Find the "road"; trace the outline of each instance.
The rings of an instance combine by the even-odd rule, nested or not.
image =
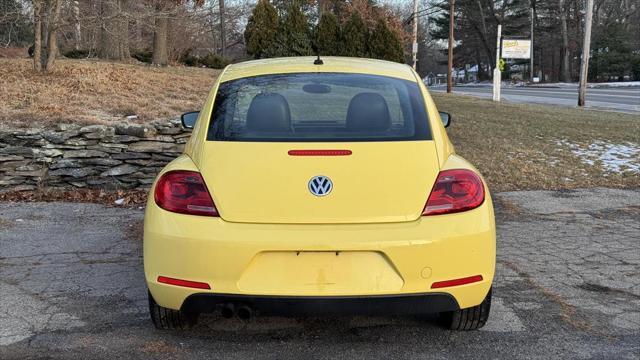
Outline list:
[[[576,87],[504,87],[502,90],[502,99],[512,102],[529,103],[536,103],[569,106],[577,106],[578,91]],[[616,111],[635,114],[640,114],[640,87],[626,87],[624,88],[591,88],[587,89],[587,106],[597,109]],[[493,90],[491,86],[460,86],[454,88],[454,93],[491,98]],[[430,91],[442,92],[446,91],[446,86],[429,87]]]
[[[149,321],[146,308],[146,291],[143,277],[141,231],[142,210],[112,207],[94,204],[52,203],[0,203],[0,359],[54,358],[90,359],[137,358],[164,359],[251,359],[255,358],[290,359],[454,358],[459,359],[531,358],[544,359],[589,358],[639,359],[640,352],[640,190],[591,189],[570,191],[532,191],[495,194],[498,230],[498,262],[490,320],[482,330],[474,332],[452,332],[439,327],[434,317],[379,317],[301,318],[257,317],[247,322],[207,315],[192,329],[181,332],[156,331]]]

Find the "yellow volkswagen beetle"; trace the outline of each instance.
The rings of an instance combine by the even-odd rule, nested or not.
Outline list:
[[[218,77],[201,111],[182,115],[183,126],[194,129],[183,154],[166,166],[153,184],[146,208],[144,227],[144,264],[151,319],[157,328],[180,328],[192,324],[200,313],[219,311],[223,316],[247,319],[256,314],[407,314],[440,313],[450,329],[470,330],[482,327],[488,319],[495,264],[495,230],[493,209],[488,189],[477,169],[455,153],[444,129],[450,122],[449,114],[439,112],[416,72],[406,65],[384,61],[334,57],[300,57],[250,61],[228,66]]]

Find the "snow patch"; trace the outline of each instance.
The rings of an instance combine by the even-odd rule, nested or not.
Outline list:
[[[640,147],[638,144],[629,142],[616,144],[604,141],[595,141],[588,145],[583,145],[571,142],[565,139],[556,141],[557,145],[564,147],[568,147],[574,155],[580,158],[583,163],[594,166],[599,163],[606,172],[615,173],[621,173],[628,172],[640,174]]]

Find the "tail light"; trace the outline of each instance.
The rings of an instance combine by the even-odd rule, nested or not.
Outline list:
[[[424,209],[422,215],[434,215],[452,213],[465,211],[473,209],[481,205],[484,201],[484,187],[482,181],[478,175],[470,170],[462,169],[455,169],[451,170],[445,170],[440,172]]]
[[[158,181],[155,188],[154,197],[156,204],[163,209],[173,212],[192,215],[215,216],[219,215],[202,177],[200,173],[192,171],[185,171],[179,170],[168,172],[162,175]]]

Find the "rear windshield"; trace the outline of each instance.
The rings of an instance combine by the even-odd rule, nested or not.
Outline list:
[[[294,73],[250,77],[221,83],[217,92],[208,133],[208,140],[227,141],[327,142],[338,141],[382,141],[427,140],[431,139],[424,102],[419,88],[415,82],[381,76],[338,73]]]

